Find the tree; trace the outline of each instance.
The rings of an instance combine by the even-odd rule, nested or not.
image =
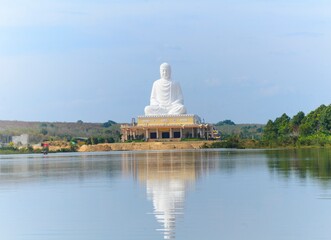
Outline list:
[[[41,129],[40,133],[44,135],[47,135],[48,131],[47,130],[43,128],[44,129]]]
[[[291,121],[294,125],[299,126],[304,118],[305,116],[305,114],[301,111],[299,112],[294,116],[293,117]]]
[[[330,132],[331,128],[331,104],[324,109],[320,115],[319,121],[320,129],[320,130]]]
[[[274,120],[275,127],[277,130],[278,135],[279,137],[283,137],[288,134],[289,134],[289,127],[290,117],[284,113],[280,118],[276,118],[275,122]]]
[[[273,121],[271,120],[269,120],[263,130],[263,139],[266,141],[271,141],[276,139],[277,137],[277,129],[276,129]]]
[[[301,134],[305,136],[314,134],[321,130],[322,122],[320,121],[321,115],[325,112],[327,107],[324,105],[322,105],[315,110],[310,112],[302,121],[302,123],[299,128],[300,136]]]
[[[117,124],[117,123],[111,120],[106,121],[108,122],[103,123],[103,127],[107,128],[113,125]]]
[[[277,143],[275,144],[284,143],[288,143],[290,140],[290,127],[289,129],[290,118],[285,113],[280,117],[275,119],[275,121],[269,120],[267,124],[264,128],[263,135],[263,140],[268,143],[270,144]]]
[[[299,131],[299,127],[301,124],[305,116],[305,114],[301,111],[299,112],[294,116],[293,117],[290,122],[290,131],[296,135],[297,135]]]
[[[215,124],[216,126],[231,125],[236,125],[233,121],[229,120],[223,120],[225,121],[221,121]]]

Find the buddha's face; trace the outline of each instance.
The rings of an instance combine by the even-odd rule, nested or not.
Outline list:
[[[161,78],[164,79],[169,80],[171,76],[171,70],[169,66],[161,66],[160,71]]]

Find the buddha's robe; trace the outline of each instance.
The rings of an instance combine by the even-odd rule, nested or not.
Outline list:
[[[183,95],[179,83],[164,79],[159,79],[153,83],[153,85],[150,100],[150,105],[145,107],[145,115],[171,115],[186,114],[186,109],[184,105]]]

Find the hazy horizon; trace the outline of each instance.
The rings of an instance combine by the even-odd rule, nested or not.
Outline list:
[[[21,122],[32,122],[43,123],[41,122],[50,123],[76,123],[81,120],[80,119],[76,121],[63,121],[59,120],[53,121],[39,121],[21,120],[14,120],[0,119],[0,121]],[[267,123],[257,123],[253,122],[251,123],[239,122],[235,122],[236,125],[251,124],[263,125]],[[107,122],[109,120],[104,120],[106,121],[94,121],[96,122],[88,121],[83,121],[83,123],[85,123],[98,124]],[[119,122],[121,121],[116,121],[116,119],[108,119],[117,123],[118,124],[131,123],[131,121],[127,121]],[[229,119],[225,119],[215,122],[206,122],[208,123],[215,124],[218,122],[226,120],[231,120]],[[135,118],[136,120],[138,119],[136,118]]]

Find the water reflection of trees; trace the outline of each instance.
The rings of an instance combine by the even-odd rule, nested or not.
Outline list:
[[[279,173],[281,175],[286,178],[289,178],[293,174],[301,179],[305,179],[311,177],[319,180],[325,183],[327,182],[331,182],[331,150],[327,149],[303,149],[299,150],[276,150],[267,152],[268,162],[268,166],[270,171]]]
[[[72,156],[66,155],[62,156],[58,155],[49,155],[45,157],[37,156],[17,156],[17,158],[13,157],[6,159],[1,159],[0,164],[0,181],[2,185],[9,182],[22,183],[34,181],[40,181],[40,179],[54,180],[83,179],[89,177],[104,175],[110,177],[120,175],[121,169],[121,161],[111,161],[112,159],[119,160],[120,156],[112,155],[82,155]]]
[[[184,206],[185,194],[189,187],[194,185],[199,176],[207,174],[218,166],[216,159],[219,159],[220,152],[196,151],[168,151],[166,152],[156,152],[134,153],[123,153],[122,159],[123,169],[123,173],[133,176],[136,180],[145,185],[147,193],[147,197],[153,204],[153,214],[161,227],[158,231],[162,232],[165,239],[175,239],[175,224],[178,217],[184,214]]]

